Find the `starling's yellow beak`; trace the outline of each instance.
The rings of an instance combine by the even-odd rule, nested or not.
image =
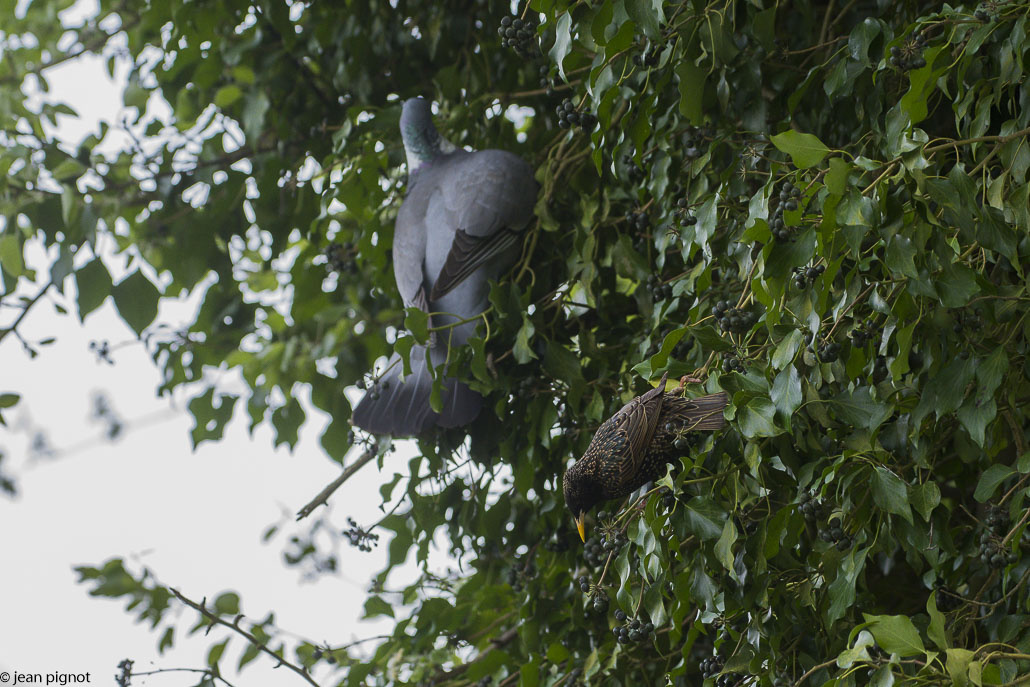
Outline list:
[[[582,541],[585,543],[585,530],[583,520],[585,514],[581,512],[579,515],[574,518],[577,528],[577,530]]]

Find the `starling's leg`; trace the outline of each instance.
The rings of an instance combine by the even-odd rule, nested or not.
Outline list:
[[[670,393],[678,393],[683,394],[686,389],[686,385],[692,383],[702,383],[702,380],[692,376],[684,375],[679,380],[679,385],[670,391]]]

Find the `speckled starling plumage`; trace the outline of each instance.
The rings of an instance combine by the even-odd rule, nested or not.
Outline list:
[[[694,431],[718,429],[726,425],[722,410],[729,403],[727,394],[722,392],[694,399],[666,392],[667,372],[656,387],[633,399],[599,427],[583,456],[565,472],[563,489],[566,503],[575,518],[580,537],[584,538],[583,515],[593,506],[603,501],[627,496],[641,486],[664,475],[667,463],[676,461],[683,452],[675,447],[676,439]]]

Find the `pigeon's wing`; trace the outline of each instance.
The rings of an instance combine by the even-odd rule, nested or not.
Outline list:
[[[629,458],[619,462],[619,482],[624,485],[629,485],[638,474],[648,447],[655,433],[664,398],[667,376],[667,372],[662,378],[658,386],[635,398],[620,410],[616,417],[620,432],[625,433],[629,446]]]
[[[417,307],[428,313],[423,264],[426,248],[426,212],[431,194],[426,185],[417,183],[413,185],[398,212],[395,227],[392,249],[392,257],[396,284],[405,307]]]
[[[463,229],[457,229],[448,257],[437,278],[430,296],[431,300],[437,300],[447,294],[474,272],[497,256],[505,253],[520,240],[522,233],[506,227],[488,237],[476,237],[469,234]]]
[[[532,217],[538,189],[529,165],[516,155],[501,150],[485,150],[466,156],[457,164],[447,169],[444,177],[438,180],[447,217],[446,221],[454,231],[448,256],[435,279],[429,298],[435,300],[448,293],[474,272],[508,251],[521,239],[521,233]]]

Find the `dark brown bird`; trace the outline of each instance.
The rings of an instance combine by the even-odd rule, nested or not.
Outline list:
[[[664,475],[666,463],[675,461],[682,452],[674,446],[676,439],[691,431],[720,429],[726,424],[722,411],[728,402],[728,395],[723,392],[692,399],[665,391],[667,376],[666,372],[657,387],[633,399],[600,426],[583,456],[565,472],[563,489],[566,502],[574,517],[580,537],[585,541],[583,519],[586,512],[598,502],[626,496],[644,484]]]

